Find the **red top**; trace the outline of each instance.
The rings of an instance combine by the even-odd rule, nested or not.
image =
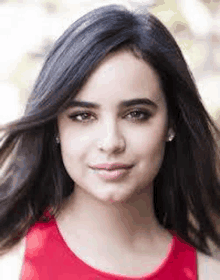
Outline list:
[[[30,228],[27,234],[26,245],[26,249],[23,267],[22,268],[22,280],[72,280],[76,279],[85,280],[111,280],[115,279],[122,280],[133,280],[137,279],[148,280],[163,280],[167,279],[172,280],[197,280],[196,249],[178,237],[172,232],[173,237],[168,254],[160,266],[155,269],[152,273],[139,277],[126,277],[126,276],[103,272],[88,265],[76,256],[70,249],[65,242],[57,226],[56,220],[52,217],[48,223],[38,222]]]

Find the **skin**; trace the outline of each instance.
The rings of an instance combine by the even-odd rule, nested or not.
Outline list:
[[[142,60],[137,58],[128,50],[107,56],[93,73],[75,99],[79,101],[87,101],[100,104],[98,109],[70,107],[58,116],[58,127],[63,163],[68,173],[75,183],[75,190],[57,221],[59,229],[70,249],[86,262],[91,265],[109,272],[114,271],[130,274],[137,272],[147,273],[146,263],[150,260],[149,271],[155,266],[160,264],[162,260],[166,255],[172,240],[172,235],[160,226],[155,216],[153,206],[153,182],[161,166],[169,134],[173,130],[168,125],[168,112],[164,94],[160,86],[159,77],[149,64]],[[117,180],[110,181],[102,178],[95,171],[90,168],[90,165],[107,162],[121,162],[134,165],[129,172]],[[157,106],[143,105],[137,105],[127,108],[117,106],[122,101],[137,98],[148,98]],[[128,263],[131,267],[131,259],[134,266],[129,270],[123,269]],[[104,249],[108,243],[108,251]],[[99,260],[100,254],[104,257]],[[142,111],[135,113],[137,109]],[[123,264],[121,260],[123,255]]]

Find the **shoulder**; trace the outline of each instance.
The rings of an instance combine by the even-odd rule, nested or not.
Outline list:
[[[18,280],[20,275],[24,258],[25,252],[26,242],[26,238],[23,238],[19,243],[8,252],[0,257],[0,266],[1,276],[1,280]]]
[[[217,260],[212,257],[206,255],[198,251],[197,250],[197,255],[198,273],[198,280],[208,280],[210,279],[215,280],[219,280],[220,274],[220,261]]]

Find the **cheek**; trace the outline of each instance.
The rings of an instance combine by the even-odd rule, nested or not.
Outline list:
[[[152,139],[154,140],[148,138],[144,143],[139,143],[140,145],[138,151],[139,154],[141,158],[142,158],[147,162],[151,164],[156,163],[160,164],[163,159],[164,155],[165,147],[165,143],[161,138],[161,141],[157,141],[160,139]]]
[[[88,147],[89,137],[85,135],[78,135],[75,130],[73,133],[71,130],[62,130],[62,133],[60,133],[61,147],[61,153],[64,165],[67,171],[71,177],[75,171],[79,172],[79,167],[81,162],[85,162],[87,153],[88,151]]]
[[[136,133],[135,138],[133,138],[133,150],[135,150],[135,152],[136,156],[140,159],[145,168],[149,168],[150,165],[154,169],[160,168],[161,165],[164,157],[166,142],[166,140],[167,128],[166,123],[161,126],[156,126],[153,125],[148,127],[143,131],[139,133]]]
[[[165,124],[162,129],[156,126],[152,125],[143,129],[144,130],[136,131],[133,135],[133,141],[132,139],[133,144],[137,149],[142,154],[143,151],[151,153],[151,152],[159,150],[164,146],[166,142],[166,138],[167,130]]]
[[[78,154],[85,150],[85,147],[88,145],[89,137],[88,133],[81,134],[77,129],[71,129],[67,126],[66,128],[65,126],[60,130],[61,150],[64,154],[65,152],[65,155],[69,156],[73,155]]]

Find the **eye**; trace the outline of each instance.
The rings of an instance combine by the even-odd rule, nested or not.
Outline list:
[[[69,116],[70,119],[77,122],[87,122],[91,120],[93,120],[91,119],[95,117],[90,113],[88,112],[77,112],[75,113],[74,113],[70,115]]]
[[[142,121],[146,120],[150,118],[152,114],[148,111],[144,110],[135,110],[126,115],[127,117],[128,115],[128,118],[140,121]]]

